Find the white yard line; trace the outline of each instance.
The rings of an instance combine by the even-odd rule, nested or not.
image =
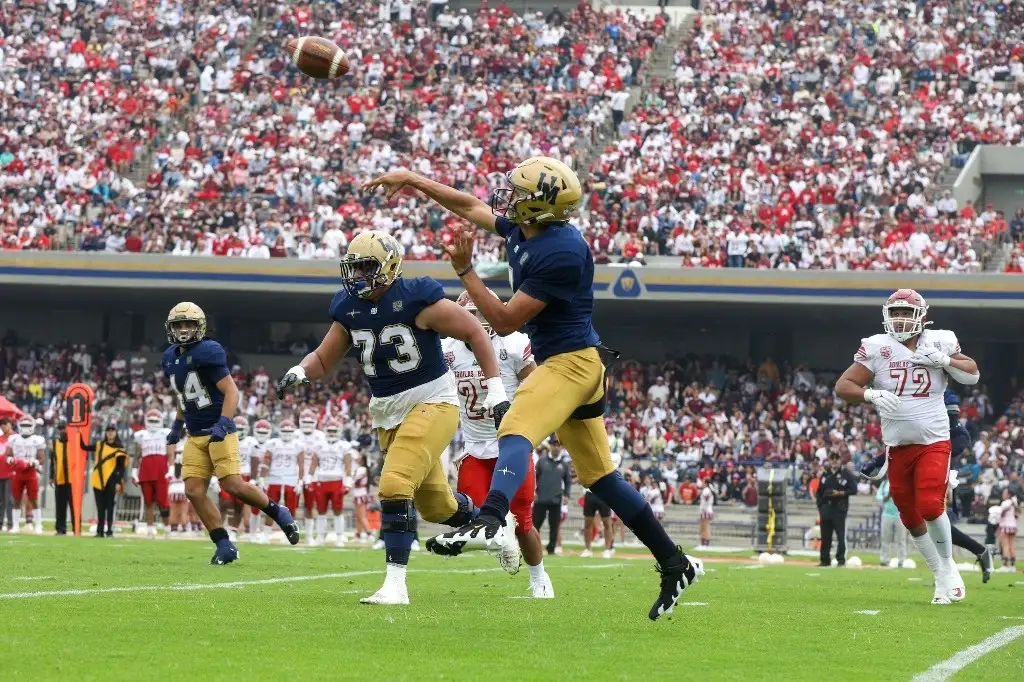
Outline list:
[[[860,610],[855,612],[857,614],[862,615],[875,616],[881,612],[877,610]]]
[[[1024,626],[1013,626],[996,633],[975,645],[958,652],[947,660],[941,662],[912,678],[912,682],[943,682],[949,679],[956,673],[987,654],[995,650],[1007,645],[1024,636]]]
[[[57,579],[53,576],[17,576],[12,578],[13,580],[24,581],[51,580]]]
[[[0,593],[0,600],[52,597],[83,596],[97,594],[143,592],[178,591],[191,591],[241,588],[250,586],[269,585],[364,576],[381,574],[380,570],[349,571],[348,572],[274,578],[246,581],[236,581],[220,583],[189,583],[169,585],[147,585],[98,588],[6,593]],[[413,568],[413,573],[456,574],[468,574],[502,572],[501,568],[456,569],[452,570],[434,569],[417,570]],[[612,563],[589,566],[560,566],[558,570],[589,569],[593,570],[624,567],[629,564]],[[44,579],[47,577],[31,578],[25,579]]]

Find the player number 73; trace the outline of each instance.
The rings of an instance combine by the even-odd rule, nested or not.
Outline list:
[[[895,393],[900,396],[909,395],[912,397],[928,397],[932,383],[929,371],[923,367],[916,366],[911,368],[895,368],[890,370],[890,377],[897,381],[897,387]],[[908,379],[910,380],[912,392],[904,393],[907,387]]]

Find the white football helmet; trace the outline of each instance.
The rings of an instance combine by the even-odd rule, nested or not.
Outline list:
[[[253,429],[255,437],[259,443],[265,443],[270,437],[272,433],[272,425],[267,419],[261,419],[256,422]]]
[[[470,296],[468,292],[464,290],[457,299],[456,303],[475,315],[488,334],[493,337],[495,333],[489,322],[479,311],[477,306]],[[500,297],[494,292],[488,288],[488,293],[500,301]]]
[[[324,431],[327,441],[333,443],[340,440],[341,431],[341,427],[339,423],[333,420],[328,422],[324,426]]]
[[[144,421],[146,429],[150,431],[155,431],[163,427],[164,421],[163,414],[158,410],[152,409],[145,412]]]
[[[306,435],[312,434],[316,428],[317,422],[316,414],[311,410],[303,410],[300,415],[299,420],[299,427],[302,433]]]
[[[923,297],[916,290],[903,288],[896,291],[888,298],[882,308],[883,316],[883,327],[886,333],[902,343],[920,334],[929,323],[927,319],[928,306]]]
[[[243,415],[239,415],[234,418],[235,425],[240,438],[247,436],[249,429],[249,420]]]
[[[292,440],[295,434],[296,428],[295,424],[291,419],[286,419],[280,423],[278,428],[281,441],[288,442]]]
[[[18,420],[17,427],[18,432],[21,436],[26,437],[34,435],[35,431],[35,420],[31,417],[27,415]]]

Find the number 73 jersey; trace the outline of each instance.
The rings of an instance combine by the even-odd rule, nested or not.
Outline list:
[[[206,338],[198,343],[186,345],[173,345],[164,352],[161,365],[183,413],[189,435],[202,435],[215,425],[221,416],[224,396],[215,385],[230,373],[224,348],[217,342]]]
[[[916,444],[924,445],[950,439],[949,421],[944,404],[944,394],[947,384],[947,374],[943,368],[931,368],[913,364],[910,360],[913,352],[888,334],[877,334],[864,339],[854,358],[855,362],[867,367],[873,374],[872,386],[876,389],[889,391],[900,397],[901,403],[897,410],[890,412],[880,412],[883,440],[886,445],[893,446]],[[961,352],[960,346],[953,331],[925,329],[918,338],[918,349],[936,348],[949,355]]]

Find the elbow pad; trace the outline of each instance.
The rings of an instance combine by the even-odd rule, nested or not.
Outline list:
[[[951,366],[949,366],[944,369],[954,380],[963,385],[974,385],[978,383],[980,379],[980,373],[971,374]]]

